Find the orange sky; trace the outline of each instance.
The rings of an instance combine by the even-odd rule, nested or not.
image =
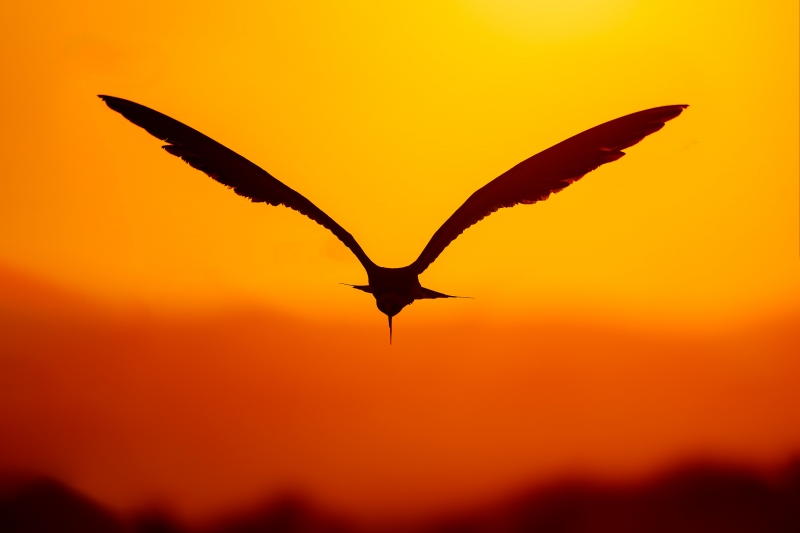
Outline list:
[[[800,451],[799,397],[790,378],[799,374],[800,269],[798,8],[795,2],[677,2],[569,0],[544,6],[520,1],[453,0],[437,2],[141,3],[128,8],[100,1],[12,3],[0,21],[0,130],[5,172],[0,184],[0,380],[0,426],[16,428],[12,439],[0,439],[0,466],[54,472],[113,505],[126,507],[161,498],[194,515],[291,486],[357,512],[403,510],[462,499],[571,471],[641,473],[697,453],[770,463]],[[290,210],[251,204],[157,148],[160,143],[103,106],[98,93],[130,98],[181,120],[239,152],[304,194],[350,231],[378,264],[398,267],[412,262],[434,231],[471,192],[530,155],[596,124],[652,106],[689,103],[687,112],[616,161],[545,202],[496,213],[459,237],[421,278],[424,286],[476,300],[417,303],[396,318],[395,345],[389,350],[385,322],[370,297],[337,284],[366,282],[361,266],[331,234]]]

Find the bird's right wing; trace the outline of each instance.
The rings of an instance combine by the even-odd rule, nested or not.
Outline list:
[[[614,161],[625,155],[622,150],[635,144],[663,127],[666,122],[677,117],[688,105],[671,105],[637,112],[608,122],[583,132],[545,150],[520,163],[472,194],[436,232],[413,265],[419,275],[441,254],[445,248],[465,230],[500,208],[511,207],[519,203],[528,204],[547,199],[551,193],[560,191],[589,172],[606,163]]]
[[[181,158],[190,165],[230,188],[236,193],[255,202],[264,202],[274,206],[283,205],[303,214],[329,230],[352,251],[367,271],[374,265],[353,237],[331,218],[306,198],[281,182],[267,172],[248,160],[210,138],[182,123],[152,109],[125,99],[101,95],[101,99],[113,110],[118,112],[133,123],[143,128],[150,134],[167,143],[163,148],[171,154]]]

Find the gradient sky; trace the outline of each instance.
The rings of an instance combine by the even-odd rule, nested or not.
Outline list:
[[[163,499],[193,517],[263,493],[292,487],[356,512],[401,512],[573,472],[642,473],[697,454],[770,464],[800,451],[800,397],[792,383],[800,370],[800,186],[798,7],[796,2],[566,0],[545,4],[512,0],[294,2],[138,2],[135,7],[84,1],[9,3],[0,22],[0,130],[5,167],[0,186],[0,377],[0,426],[14,428],[14,439],[0,439],[0,467],[48,471],[121,508]],[[374,261],[400,267],[414,260],[434,231],[473,191],[525,158],[587,128],[634,111],[667,104],[691,104],[685,113],[614,162],[545,202],[498,212],[459,237],[421,278],[425,287],[476,299],[417,303],[396,318],[395,346],[389,349],[385,321],[370,297],[337,284],[367,282],[360,264],[330,233],[289,209],[253,205],[158,148],[159,142],[102,105],[98,93],[131,99],[181,120],[245,156],[312,200],[354,235]]]

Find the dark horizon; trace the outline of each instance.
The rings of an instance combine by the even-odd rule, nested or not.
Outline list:
[[[220,514],[216,518],[188,524],[176,519],[167,506],[157,506],[135,513],[119,513],[51,477],[0,475],[0,530],[4,533],[43,533],[53,531],[65,533],[205,533],[449,533],[458,532],[481,533],[673,533],[699,532],[708,533],[794,533],[800,530],[800,459],[799,455],[782,466],[769,471],[704,461],[687,463],[638,481],[611,483],[573,477],[509,493],[459,511],[446,511],[426,517],[385,519],[368,523],[332,509],[324,509],[311,499],[292,493],[264,499],[260,505],[245,505]]]

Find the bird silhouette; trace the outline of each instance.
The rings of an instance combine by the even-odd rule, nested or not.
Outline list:
[[[449,244],[468,228],[499,209],[542,201],[565,188],[599,166],[619,159],[626,154],[622,151],[662,128],[666,122],[678,116],[688,105],[672,105],[649,109],[615,119],[580,133],[523,161],[472,194],[434,234],[417,259],[409,265],[401,268],[379,267],[367,256],[353,236],[305,197],[289,187],[258,166],[198,131],[157,111],[131,101],[111,96],[98,95],[109,107],[167,144],[162,148],[251,201],[286,206],[299,212],[331,231],[358,259],[367,272],[368,285],[347,285],[373,295],[379,310],[387,315],[391,343],[393,317],[417,299],[457,298],[421,286],[418,278],[436,259]]]

